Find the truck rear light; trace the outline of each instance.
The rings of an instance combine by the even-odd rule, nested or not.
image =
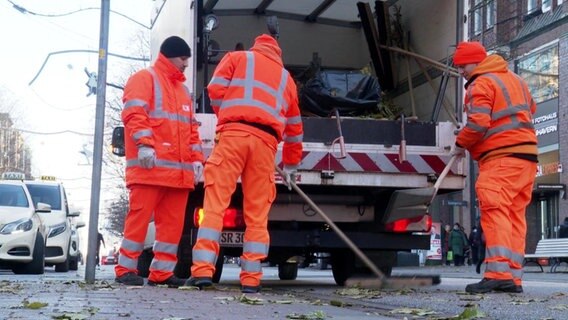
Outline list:
[[[244,228],[245,224],[242,210],[240,210],[233,208],[228,208],[225,212],[223,219],[223,229],[227,229]],[[194,224],[197,228],[202,224],[203,218],[205,214],[203,208],[196,208],[194,211]]]
[[[385,229],[388,231],[400,233],[411,232],[429,232],[431,228],[432,224],[432,219],[430,215],[425,215],[419,217],[397,220],[391,223],[385,225]]]

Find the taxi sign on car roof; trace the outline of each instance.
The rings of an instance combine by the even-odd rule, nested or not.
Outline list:
[[[40,177],[40,180],[45,181],[56,181],[56,178],[54,176],[50,176],[44,175]]]
[[[2,180],[24,180],[25,178],[25,174],[20,172],[5,172],[3,173],[2,174]]]

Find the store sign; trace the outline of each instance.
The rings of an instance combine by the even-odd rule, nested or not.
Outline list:
[[[563,172],[562,165],[561,163],[557,162],[552,162],[554,163],[541,164],[537,165],[537,172],[536,176],[538,177],[553,174],[559,173]]]
[[[559,140],[558,127],[558,99],[551,99],[539,104],[538,104],[536,113],[533,118],[533,123],[536,133],[538,141],[538,147],[543,147],[551,145],[558,144]]]

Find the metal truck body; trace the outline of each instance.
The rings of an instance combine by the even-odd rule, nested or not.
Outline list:
[[[347,234],[387,274],[396,263],[397,252],[430,248],[430,217],[426,215],[406,221],[402,230],[384,221],[397,221],[396,211],[387,216],[386,208],[392,193],[397,190],[431,187],[450,158],[450,150],[455,141],[455,131],[461,115],[461,89],[458,81],[451,79],[443,95],[445,106],[458,116],[443,111],[433,117],[443,72],[429,67],[427,63],[410,60],[408,71],[405,55],[394,55],[390,51],[395,88],[390,91],[394,102],[409,114],[413,97],[416,120],[404,122],[406,145],[406,162],[400,159],[402,120],[339,117],[345,144],[345,158],[339,158],[337,118],[303,117],[304,131],[304,155],[300,165],[297,183]],[[209,156],[214,146],[216,118],[201,96],[214,68],[225,52],[232,50],[239,41],[248,49],[258,34],[266,33],[265,17],[273,15],[278,17],[280,34],[279,43],[283,51],[283,59],[287,69],[298,70],[309,66],[315,52],[321,59],[321,67],[337,70],[356,70],[373,65],[369,42],[362,27],[356,1],[347,0],[329,1],[319,0],[299,1],[170,0],[157,1],[151,39],[152,55],[156,56],[161,41],[172,34],[186,39],[194,52],[190,66],[186,71],[187,85],[194,96],[204,153]],[[357,270],[359,263],[343,242],[300,197],[287,189],[276,176],[278,195],[271,209],[269,219],[270,245],[269,262],[278,265],[281,279],[294,279],[299,260],[314,258],[314,253],[329,253],[334,276],[338,285]],[[408,32],[410,41],[406,49],[444,64],[452,46],[463,36],[462,16],[468,12],[459,1],[447,0],[401,0],[386,2],[392,14],[400,7],[400,22]],[[179,261],[176,274],[187,277],[191,261],[191,248],[195,240],[199,213],[203,200],[203,185],[201,182],[188,201],[184,234],[180,244]],[[223,231],[221,256],[238,256],[241,250],[243,225],[237,225]],[[460,191],[465,187],[465,163],[457,161],[441,185],[440,192]],[[215,14],[219,26],[210,32],[204,28],[207,14]],[[242,200],[241,189],[237,188],[230,207],[240,211]],[[384,2],[366,1],[373,9]],[[276,165],[281,165],[281,148],[277,155]],[[222,264],[221,258],[216,275],[218,281]],[[208,63],[204,63],[206,54],[210,56]],[[413,83],[409,84],[408,73]]]

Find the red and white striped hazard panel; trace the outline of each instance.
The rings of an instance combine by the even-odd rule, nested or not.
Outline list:
[[[322,152],[314,151],[310,152],[304,152],[299,170],[315,170],[319,171],[324,170],[360,172],[408,173],[428,174],[435,173],[441,173],[449,160],[450,156],[444,157],[433,155],[424,155],[408,154],[405,162],[400,162],[398,153],[347,153],[347,157],[343,159],[336,159],[332,153],[321,151]],[[278,152],[276,162],[282,165],[281,160],[281,154]]]

